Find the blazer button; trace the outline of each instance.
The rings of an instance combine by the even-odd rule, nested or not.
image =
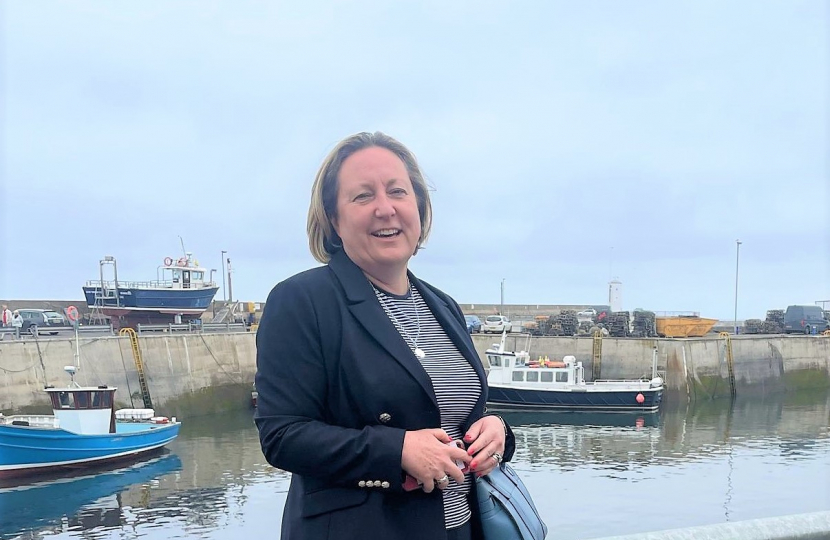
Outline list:
[[[381,483],[381,487],[385,489],[389,488],[390,487],[390,483],[386,481],[384,481]]]
[[[389,413],[384,412],[379,415],[379,418],[380,422],[385,424],[391,421],[392,417]]]
[[[358,482],[359,487],[364,488],[362,487],[366,487],[366,482],[362,480]]]
[[[375,480],[373,484],[375,488],[376,487],[381,487],[381,481],[377,480]]]

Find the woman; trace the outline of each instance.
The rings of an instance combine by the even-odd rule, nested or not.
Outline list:
[[[342,140],[325,159],[314,182],[308,220],[309,245],[315,258],[326,265],[300,273],[277,285],[269,295],[257,334],[257,423],[264,455],[272,465],[293,473],[283,517],[281,540],[314,539],[431,539],[468,540],[479,536],[473,476],[486,474],[514,453],[513,434],[500,417],[483,415],[487,391],[484,370],[467,332],[462,312],[452,298],[408,272],[408,262],[427,238],[431,228],[431,204],[424,178],[412,153],[401,143],[381,133],[361,133]]]

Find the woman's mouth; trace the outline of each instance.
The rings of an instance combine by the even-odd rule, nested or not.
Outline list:
[[[374,236],[380,238],[389,238],[397,236],[403,232],[399,229],[393,228],[383,229],[370,233]]]

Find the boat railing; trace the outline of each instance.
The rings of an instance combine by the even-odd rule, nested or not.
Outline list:
[[[117,281],[117,289],[129,289],[133,288],[140,289],[149,289],[153,288],[166,289],[182,286],[182,282],[175,282],[171,280],[155,280],[151,281]],[[112,290],[116,289],[116,281],[104,281],[103,283],[99,280],[91,280],[86,282],[86,286],[106,290]],[[212,281],[207,282],[195,281],[191,281],[188,288],[209,288],[216,287],[216,283]]]
[[[658,312],[654,312],[656,317],[700,317],[700,313],[692,311],[662,311]]]
[[[625,384],[634,382],[638,382],[649,383],[651,379],[643,378],[639,378],[635,379],[596,379],[587,383],[588,384],[594,383],[613,384]]]
[[[0,418],[0,423],[4,423],[8,425],[22,425],[30,427],[53,428],[58,427],[59,421],[52,415],[27,415],[19,415],[7,416]]]

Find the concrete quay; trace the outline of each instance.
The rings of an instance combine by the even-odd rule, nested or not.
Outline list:
[[[146,376],[155,409],[163,415],[192,416],[248,406],[255,372],[255,335],[251,333],[209,334],[194,333],[138,337]],[[726,338],[713,337],[682,339],[602,338],[600,377],[606,379],[632,378],[651,375],[653,348],[657,347],[657,370],[665,373],[667,399],[694,400],[730,396],[730,387]],[[830,336],[732,336],[731,343],[737,395],[745,395],[830,387]],[[62,385],[69,381],[62,368],[74,362],[75,340],[69,337],[35,341],[0,342],[0,409],[3,413],[48,411],[49,407],[43,387],[47,384]],[[81,384],[118,386],[116,400],[121,407],[141,406],[138,378],[129,339],[121,336],[80,337],[80,367],[76,379]],[[540,355],[555,358],[572,355],[584,363],[586,375],[590,377],[593,369],[593,338],[580,337],[528,337],[514,334],[506,337],[507,350],[528,349],[534,359]],[[475,346],[486,366],[485,350],[499,340],[499,335],[473,335]]]

